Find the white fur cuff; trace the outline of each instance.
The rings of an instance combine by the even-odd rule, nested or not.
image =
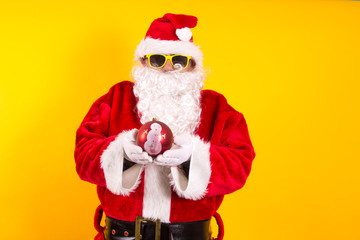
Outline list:
[[[104,172],[107,188],[114,194],[127,196],[136,189],[140,182],[140,177],[143,169],[143,165],[136,164],[123,172],[124,155],[123,146],[123,140],[127,132],[127,131],[119,134],[114,141],[110,143],[106,150],[105,149],[101,157],[101,169],[102,167]]]
[[[198,200],[204,197],[207,191],[207,186],[208,186],[211,174],[210,153],[210,143],[206,143],[201,140],[199,136],[193,136],[193,153],[190,162],[189,177],[188,175],[188,179],[181,170],[176,167],[171,167],[171,183],[175,191],[179,196],[187,199]]]

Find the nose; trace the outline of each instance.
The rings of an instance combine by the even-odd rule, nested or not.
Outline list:
[[[172,65],[170,60],[168,59],[165,64],[162,68],[163,71],[173,71],[174,70],[173,65]]]

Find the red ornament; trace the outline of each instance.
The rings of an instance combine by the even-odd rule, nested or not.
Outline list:
[[[151,156],[156,156],[162,153],[171,148],[173,141],[173,134],[170,128],[164,123],[155,119],[144,124],[139,130],[136,140],[138,145]]]

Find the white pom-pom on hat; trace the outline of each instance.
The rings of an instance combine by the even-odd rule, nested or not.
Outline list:
[[[183,27],[185,28],[177,29],[176,30],[176,34],[180,40],[185,41],[190,41],[192,37],[192,31],[187,27]]]

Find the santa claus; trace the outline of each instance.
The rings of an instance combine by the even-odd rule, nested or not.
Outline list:
[[[118,83],[93,104],[77,131],[75,152],[76,168],[80,178],[95,184],[101,204],[95,217],[96,227],[99,232],[95,239],[143,239],[206,240],[210,239],[209,223],[212,216],[216,216],[221,226],[217,211],[225,195],[240,189],[244,184],[250,171],[252,161],[255,156],[243,115],[232,108],[221,94],[210,90],[203,90],[202,54],[198,46],[194,45],[191,29],[197,25],[197,18],[193,16],[168,13],[153,21],[145,37],[138,46],[135,53],[136,59],[140,64],[133,68],[133,82],[125,81]],[[136,137],[139,127],[155,118],[169,126],[174,135],[174,144],[170,149],[156,156],[151,156],[136,144]],[[98,223],[104,211],[106,223],[103,228]],[[222,238],[222,229],[220,228],[218,239]]]

